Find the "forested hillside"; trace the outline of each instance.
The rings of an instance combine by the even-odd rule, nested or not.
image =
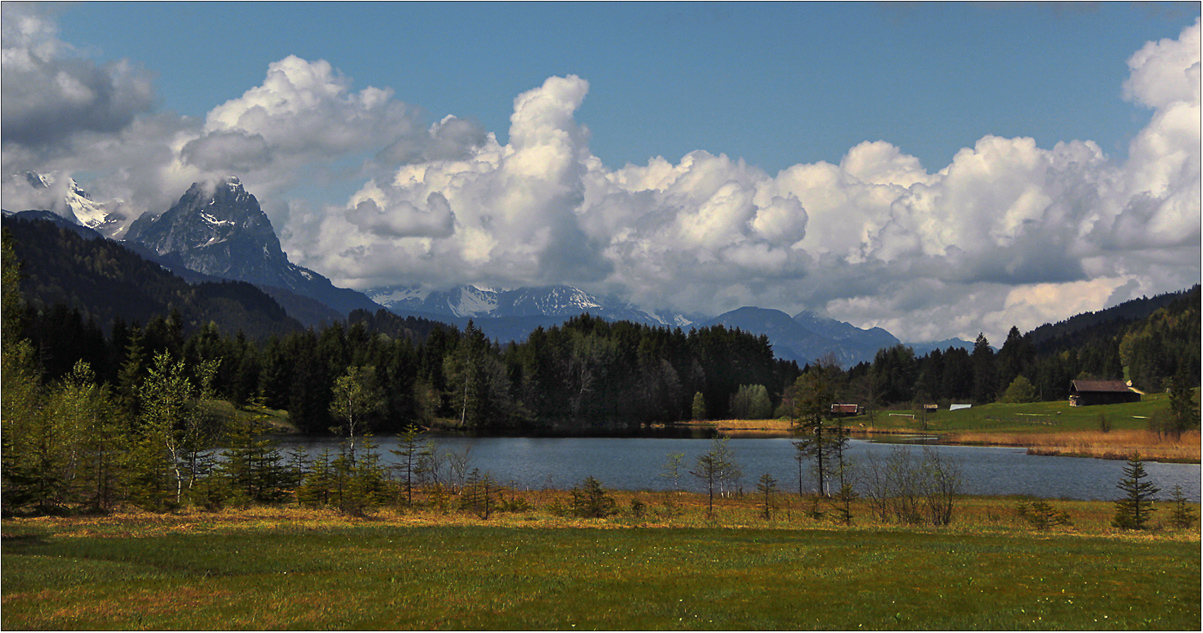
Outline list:
[[[21,266],[20,289],[31,316],[47,314],[46,324],[32,320],[31,337],[58,339],[65,345],[73,338],[74,330],[56,333],[52,324],[78,320],[106,330],[116,321],[147,323],[157,317],[166,317],[175,310],[181,320],[178,325],[188,334],[212,321],[227,333],[243,332],[249,338],[262,339],[300,329],[301,325],[286,314],[279,304],[252,285],[244,282],[209,282],[192,285],[158,265],[147,261],[118,243],[103,239],[86,239],[73,230],[47,222],[4,218],[3,228]]]

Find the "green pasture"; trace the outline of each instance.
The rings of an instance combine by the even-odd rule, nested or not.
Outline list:
[[[1156,393],[1142,396],[1141,402],[1080,407],[1071,407],[1067,401],[1026,403],[1022,404],[994,403],[951,412],[947,407],[926,415],[927,430],[938,432],[965,432],[969,431],[1012,432],[1094,431],[1099,429],[1099,415],[1105,415],[1112,429],[1148,429],[1148,419],[1155,410],[1169,408],[1168,394]],[[882,410],[875,412],[873,426],[880,429],[922,430],[924,417],[922,410],[902,409],[898,410]],[[869,424],[867,415],[845,418],[845,423],[855,428],[857,423]],[[915,415],[914,419],[889,414]]]
[[[5,527],[2,552],[3,611],[0,621],[4,629],[561,629],[1199,629],[1200,620],[1200,557],[1198,541],[1154,537],[966,533],[902,529],[551,528],[467,526],[410,527],[375,525],[368,521],[351,526],[214,528],[158,534],[84,532],[29,525]]]

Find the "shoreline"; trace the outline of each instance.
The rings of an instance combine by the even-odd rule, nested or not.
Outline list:
[[[1200,431],[1188,431],[1175,441],[1144,430],[1080,431],[967,431],[882,428],[858,423],[856,427],[844,426],[850,436],[860,439],[895,436],[922,436],[935,438],[935,444],[955,446],[989,446],[1026,448],[1030,455],[1080,457],[1115,460],[1127,460],[1137,451],[1144,461],[1168,463],[1200,464]],[[722,420],[679,423],[674,426],[695,429],[708,429],[733,438],[793,438],[787,420]]]

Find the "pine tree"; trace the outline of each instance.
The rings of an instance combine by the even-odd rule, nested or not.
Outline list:
[[[1117,485],[1127,496],[1115,502],[1116,511],[1111,524],[1116,528],[1137,530],[1145,529],[1151,514],[1154,510],[1152,500],[1160,490],[1151,481],[1143,481],[1147,476],[1138,454],[1134,454],[1123,469],[1123,477]]]
[[[1170,521],[1171,526],[1177,529],[1189,529],[1197,519],[1197,516],[1189,505],[1180,485],[1175,485],[1170,499],[1172,506]]]
[[[777,488],[777,482],[769,473],[765,473],[759,478],[757,486],[757,495],[763,499],[761,517],[766,520],[771,520],[774,507],[773,496],[776,492]]]
[[[1168,427],[1168,431],[1176,438],[1180,438],[1182,433],[1191,428],[1198,427],[1200,422],[1199,408],[1194,399],[1194,391],[1190,382],[1190,376],[1188,366],[1184,363],[1172,378],[1169,390],[1170,401]]]
[[[121,365],[118,375],[117,392],[118,402],[127,413],[132,420],[140,414],[139,406],[141,386],[145,375],[145,360],[141,332],[136,326],[124,351],[125,358]]]
[[[258,414],[248,421],[234,425],[228,439],[229,446],[223,453],[223,461],[219,474],[228,479],[234,494],[249,501],[263,503],[273,503],[281,500],[285,493],[284,489],[290,477],[281,463],[281,456],[275,442],[268,433],[264,414]],[[257,400],[253,406],[261,410],[261,401]]]
[[[419,444],[419,428],[411,422],[398,436],[398,448],[389,451],[398,457],[398,463],[397,468],[404,480],[405,501],[407,505],[413,505],[413,482],[421,452]]]
[[[297,499],[300,504],[308,506],[325,506],[329,504],[334,493],[336,474],[331,458],[329,448],[325,448],[313,461],[302,483],[297,489]]]
[[[994,400],[997,379],[996,374],[995,355],[984,334],[978,334],[971,357],[973,369],[973,400],[980,404],[990,403]]]
[[[357,516],[362,516],[377,506],[385,497],[385,473],[371,435],[365,434],[362,441],[362,452],[358,459],[346,469],[340,504],[341,511]]]
[[[799,452],[799,459],[815,459],[815,472],[817,480],[817,491],[820,496],[828,496],[829,477],[832,473],[831,457],[837,441],[842,442],[844,438],[837,438],[824,422],[830,415],[830,407],[835,397],[823,368],[812,368],[796,380],[795,384],[789,390],[788,397],[792,405],[791,410],[792,431],[799,439],[793,443]]]

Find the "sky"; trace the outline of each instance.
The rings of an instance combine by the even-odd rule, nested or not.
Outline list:
[[[22,178],[28,169],[75,181],[129,219],[166,210],[195,181],[237,175],[262,204],[292,261],[356,289],[398,285],[510,287],[567,283],[647,309],[713,315],[749,304],[794,313],[807,309],[863,327],[881,326],[907,341],[986,336],[998,345],[1013,324],[1023,330],[1137,297],[1187,288],[1200,278],[1199,3],[526,3],[4,3],[3,18],[2,191],[5,209],[55,206]]]

